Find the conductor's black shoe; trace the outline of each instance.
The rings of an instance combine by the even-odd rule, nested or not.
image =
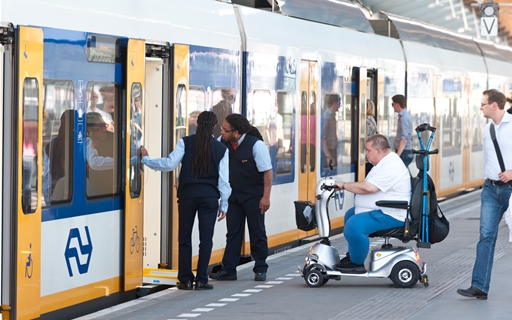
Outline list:
[[[193,288],[192,281],[188,280],[190,281],[182,282],[180,282],[177,286],[178,289],[181,290],[192,290]]]
[[[479,289],[472,286],[470,288],[466,289],[458,289],[457,292],[458,293],[463,296],[467,297],[471,297],[479,299],[486,300],[488,296],[488,294]]]
[[[223,270],[222,270],[217,273],[212,273],[208,276],[212,279],[219,280],[237,280],[237,276],[236,274],[227,272]]]
[[[257,272],[259,273],[255,273],[254,281],[266,281],[266,272]]]
[[[196,282],[195,287],[196,290],[209,290],[214,288],[212,284],[206,283]]]
[[[342,259],[342,261],[338,264],[336,264],[335,268],[339,271],[343,273],[361,274],[366,273],[366,268],[365,270],[364,264],[356,264],[349,260],[351,259]]]

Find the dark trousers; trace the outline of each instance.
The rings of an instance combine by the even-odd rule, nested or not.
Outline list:
[[[178,205],[179,217],[179,228],[178,232],[179,252],[179,257],[178,262],[179,266],[178,273],[179,282],[194,281],[194,276],[192,272],[192,243],[191,239],[193,226],[197,211],[198,216],[200,244],[199,245],[199,255],[197,269],[196,282],[207,283],[208,279],[207,270],[211,254],[213,244],[212,240],[214,232],[214,228],[218,210],[218,199],[214,198],[192,198],[188,199],[179,199]]]
[[[251,253],[252,257],[255,262],[253,269],[254,273],[263,272],[267,272],[268,266],[266,262],[268,255],[268,246],[264,220],[265,214],[261,214],[259,207],[260,198],[256,197],[241,203],[234,201],[229,201],[229,208],[226,216],[227,224],[227,242],[222,262],[224,271],[231,273],[236,273],[236,268],[239,263],[241,247],[244,239],[245,222],[246,218],[249,232]]]

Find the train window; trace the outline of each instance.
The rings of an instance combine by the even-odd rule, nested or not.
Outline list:
[[[179,84],[176,90],[176,99],[175,97],[176,105],[176,122],[175,126],[176,133],[175,142],[177,142],[186,135],[187,98],[187,90],[185,85]],[[179,176],[181,168],[181,165],[176,172],[175,177],[175,183],[178,183]]]
[[[206,106],[206,94],[205,90],[203,86],[191,86],[193,85],[189,86],[189,110],[199,110],[203,111],[207,109]]]
[[[324,96],[323,106],[322,121],[321,123],[322,127],[321,135],[322,141],[321,151],[323,168],[328,168],[328,162],[332,159],[335,167],[341,163],[345,166],[345,160],[349,161],[346,165],[350,165],[350,151],[351,145],[350,140],[343,140],[342,128],[350,127],[350,111],[352,99],[352,95],[345,95],[346,100],[342,109],[340,109],[340,105],[339,94],[335,93],[329,93]],[[341,140],[342,142],[342,148],[339,148]]]
[[[97,197],[115,194],[119,192],[119,172],[117,164],[118,158],[118,154],[120,150],[118,140],[120,126],[118,121],[119,115],[118,108],[119,106],[117,97],[119,91],[113,83],[93,82],[89,82],[87,86],[86,142],[85,147],[86,160],[87,164],[86,169],[86,191],[87,197]]]
[[[44,80],[43,85],[43,171],[42,182],[43,206],[48,206],[60,203],[69,202],[73,194],[73,173],[74,119],[75,114],[74,107],[74,87],[72,81],[50,80]]]
[[[23,114],[22,135],[22,209],[25,214],[34,213],[37,207],[38,177],[37,156],[38,134],[38,127],[39,113],[38,109],[39,101],[39,84],[36,78],[25,78],[23,86],[23,103],[22,110]]]
[[[251,116],[249,119],[252,125],[256,127],[262,135],[265,143],[268,146],[270,146],[269,135],[266,134],[270,116],[270,112],[273,111],[274,113],[274,103],[272,103],[271,94],[269,90],[254,90],[252,97],[252,105]]]
[[[142,87],[140,83],[132,83],[130,102],[131,102],[130,113],[130,165],[129,172],[130,194],[131,198],[135,198],[139,197],[141,188],[141,171],[140,162],[136,154],[142,143],[143,133],[142,117],[143,113],[142,92]]]
[[[214,130],[214,137],[217,138],[220,134],[220,128],[223,122],[228,115],[233,113],[233,105],[235,101],[235,94],[233,88],[215,88],[213,91],[212,101],[215,103],[212,107],[212,110],[215,114],[217,116],[218,124]]]
[[[201,112],[206,110],[206,94],[203,86],[189,86],[189,104],[188,111],[189,109],[188,122],[188,135],[196,134],[197,124],[197,117]],[[219,128],[223,123],[218,123]]]
[[[121,40],[115,37],[102,35],[98,35],[90,34],[87,38],[87,44],[86,55],[89,62],[116,63],[120,63],[121,57],[120,58],[121,51],[119,47],[121,43]]]
[[[444,118],[442,123],[443,129],[442,133],[443,135],[443,150],[446,151],[460,152],[462,139],[461,134],[462,130],[461,125],[462,127],[461,113],[463,112],[461,104],[461,95],[462,85],[459,79],[443,79],[443,96],[442,100],[443,114]]]
[[[293,101],[293,95],[291,91],[283,91],[281,92],[277,92],[277,97],[276,106],[273,113],[271,113],[267,130],[269,137],[270,145],[274,140],[275,150],[270,151],[276,153],[276,162],[274,167],[276,174],[286,174],[291,173],[292,167],[292,159],[291,136]],[[311,171],[314,171],[314,155],[313,158]]]

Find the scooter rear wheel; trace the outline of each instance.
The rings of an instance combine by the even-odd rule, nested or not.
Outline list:
[[[411,261],[399,261],[393,268],[390,275],[390,278],[396,287],[401,288],[412,288],[419,281],[420,275],[418,267]]]
[[[307,285],[310,287],[319,287],[325,284],[326,282],[323,275],[319,270],[315,269],[312,269],[307,271],[304,277]]]

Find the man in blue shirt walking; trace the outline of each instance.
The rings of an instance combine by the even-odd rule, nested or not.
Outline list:
[[[198,216],[200,235],[199,256],[195,281],[195,290],[214,289],[208,282],[207,270],[213,245],[212,241],[216,215],[219,221],[224,218],[228,209],[228,199],[231,193],[231,188],[229,184],[229,154],[227,148],[218,141],[213,138],[213,131],[217,123],[217,118],[214,113],[205,111],[198,116],[197,122],[198,126],[196,134],[185,137],[179,140],[175,150],[166,158],[151,159],[143,145],[141,149],[142,163],[152,169],[167,172],[175,170],[181,162],[181,168],[177,193],[179,199],[178,203],[179,225],[178,237],[179,247],[178,290],[193,290],[194,275],[192,271],[192,249],[191,238],[194,221],[197,212]],[[220,209],[218,200],[220,196]]]

